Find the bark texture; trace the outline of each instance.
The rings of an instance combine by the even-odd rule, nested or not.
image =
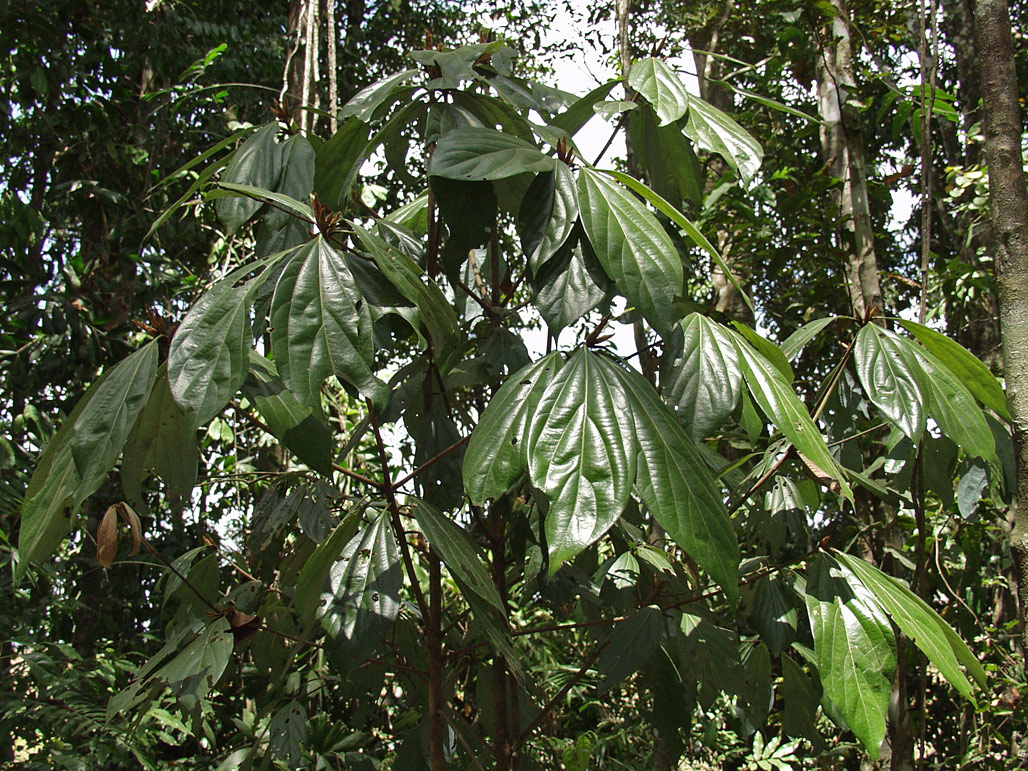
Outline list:
[[[1017,463],[1018,487],[1015,502],[1015,517],[1011,540],[1018,584],[1019,616],[1023,645],[1028,650],[1028,187],[1023,169],[1021,146],[1022,129],[1009,12],[1006,0],[977,0],[974,10],[975,29],[980,60],[983,124],[985,135],[985,154],[989,172],[990,197],[999,299],[1001,333],[1008,405],[1013,418],[1013,434]]]
[[[831,0],[837,16],[822,31],[822,45],[816,61],[819,110],[824,123],[821,129],[821,142],[826,161],[824,173],[839,181],[833,192],[833,202],[840,218],[840,228],[846,248],[845,275],[853,312],[862,318],[871,306],[882,308],[882,295],[868,201],[863,144],[859,124],[860,118],[853,64],[853,55],[848,10],[844,0]]]

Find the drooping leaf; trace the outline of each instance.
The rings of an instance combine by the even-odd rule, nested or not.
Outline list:
[[[819,430],[802,403],[777,369],[738,335],[734,339],[747,386],[754,399],[764,412],[782,431],[785,436],[797,449],[820,469],[837,481],[844,496],[852,500],[852,491],[827,446]]]
[[[912,640],[953,687],[970,701],[974,701],[971,684],[958,666],[962,663],[981,688],[987,688],[986,674],[978,658],[954,632],[936,611],[897,579],[884,573],[869,563],[845,553],[836,553],[836,557],[862,582],[889,614],[898,627]]]
[[[248,199],[258,203],[268,203],[277,208],[276,214],[295,217],[312,225],[314,221],[314,214],[309,204],[297,200],[285,194],[248,185],[226,182],[220,182],[216,188],[207,194],[206,198],[220,201],[235,198]]]
[[[782,693],[784,704],[782,723],[784,732],[789,736],[806,739],[817,747],[823,742],[816,727],[815,718],[818,704],[820,698],[809,678],[791,656],[786,655],[782,657],[782,668],[783,676]]]
[[[778,655],[795,641],[797,634],[798,611],[785,584],[777,576],[769,576],[758,581],[753,608],[753,622],[771,653]]]
[[[533,274],[538,274],[539,270],[557,253],[570,235],[579,215],[579,204],[577,187],[572,170],[565,163],[558,163],[552,171],[538,174],[526,193],[519,213],[518,228],[523,249]]]
[[[957,503],[960,514],[966,519],[970,520],[975,516],[978,504],[983,492],[988,487],[988,475],[986,469],[983,465],[976,464],[971,466],[961,478],[957,486]]]
[[[489,128],[464,128],[449,131],[442,135],[437,144],[428,167],[428,175],[460,180],[495,180],[509,177],[526,172],[545,172],[554,170],[555,161],[541,152],[538,148],[523,139]]]
[[[738,596],[738,575],[739,549],[732,523],[725,508],[722,495],[692,442],[671,411],[644,377],[634,370],[628,370],[598,356],[599,366],[607,371],[609,378],[622,384],[635,432],[638,454],[636,486],[647,507],[669,536],[691,556],[724,590],[729,603],[734,603]]]
[[[341,552],[354,536],[361,523],[361,516],[366,508],[358,504],[350,509],[328,537],[320,543],[304,564],[297,578],[293,602],[298,616],[304,624],[308,624],[315,616],[322,602],[322,592],[332,567],[337,561]]]
[[[325,648],[335,668],[342,673],[347,673],[358,667],[387,634],[399,612],[403,578],[398,549],[390,526],[388,512],[382,512],[359,536],[351,540],[344,549],[342,557],[330,569],[327,589],[322,598],[323,612],[321,622],[326,634]]]
[[[815,655],[824,693],[873,757],[878,757],[886,729],[886,717],[897,665],[895,636],[885,611],[866,587],[828,555],[822,554],[812,563],[807,582],[806,603],[815,645]]]
[[[322,204],[339,211],[346,211],[351,201],[351,189],[368,152],[370,129],[368,124],[356,117],[351,117],[343,121],[336,133],[317,150],[315,164],[314,190]]]
[[[694,96],[690,99],[685,134],[701,148],[721,155],[731,168],[737,171],[742,179],[747,183],[751,181],[760,167],[763,156],[763,151],[759,143],[732,118],[698,97]]]
[[[629,86],[638,91],[649,101],[660,120],[659,125],[663,126],[678,120],[689,110],[691,101],[687,88],[677,74],[663,62],[653,57],[648,57],[633,64],[628,77]]]
[[[142,504],[141,484],[150,469],[155,470],[164,482],[174,503],[187,497],[195,484],[199,457],[199,449],[195,431],[187,417],[175,401],[171,392],[165,363],[158,369],[156,379],[145,406],[139,415],[126,442],[120,473],[123,488],[127,498],[136,505]]]
[[[541,268],[536,276],[528,279],[535,293],[535,304],[553,335],[557,335],[566,327],[570,326],[599,304],[607,294],[604,286],[610,283],[609,279],[586,251],[587,247],[574,234],[549,262]]]
[[[674,303],[683,290],[683,267],[673,243],[654,216],[633,196],[598,172],[582,168],[579,178],[581,220],[600,263],[630,303],[637,307],[660,335],[667,338],[678,316]]]
[[[945,366],[963,383],[979,402],[993,410],[1001,417],[1009,422],[1011,418],[1007,406],[1006,396],[998,381],[985,364],[957,342],[942,334],[925,326],[911,321],[901,320],[900,324],[910,332]]]
[[[824,317],[808,322],[794,332],[779,346],[789,362],[793,362],[802,350],[822,331],[838,317]]]
[[[281,172],[281,151],[275,140],[278,132],[278,121],[273,121],[253,133],[233,154],[221,178],[221,182],[245,185],[266,190],[274,190]],[[233,233],[262,207],[262,202],[251,197],[220,198],[215,206],[219,217],[225,225],[228,233]]]
[[[531,480],[549,499],[550,505],[545,522],[551,572],[602,536],[620,516],[629,499],[636,468],[638,449],[629,405],[620,382],[596,354],[582,347],[552,378],[541,395],[530,425],[527,452]]]
[[[543,392],[563,363],[559,354],[555,352],[513,374],[496,393],[483,413],[471,436],[464,459],[463,476],[465,487],[472,502],[481,506],[487,499],[499,497],[523,474],[528,465],[527,444],[528,427],[532,424],[537,404]]]
[[[854,351],[854,360],[857,373],[866,394],[888,420],[899,428],[914,443],[918,442],[925,429],[925,397],[918,381],[921,372],[905,353],[902,341],[898,341],[894,334],[874,324],[866,324],[858,333]]]
[[[700,441],[721,425],[737,406],[741,393],[743,377],[738,355],[731,336],[726,329],[702,315],[694,313],[684,319],[680,331],[673,336],[661,375],[661,384],[668,402],[675,406],[692,440]]]
[[[383,78],[363,88],[347,101],[340,111],[339,117],[344,120],[354,116],[359,120],[365,123],[370,123],[378,108],[384,104],[397,86],[409,80],[419,73],[418,69],[409,69],[397,74]]]
[[[332,460],[333,440],[331,431],[325,422],[315,415],[312,409],[300,403],[279,378],[275,364],[255,351],[250,351],[250,372],[242,388],[244,394],[253,404],[274,435],[302,461],[315,470],[327,476],[332,475]]]
[[[308,209],[313,186],[315,167],[315,151],[309,140],[300,134],[296,134],[283,143],[281,148],[282,160],[282,172],[275,191],[286,198],[286,202],[295,200]],[[264,221],[272,230],[284,227],[298,215],[301,220],[312,221],[313,217],[303,214],[286,203],[286,208],[290,208],[291,214],[272,207],[265,217]]]
[[[304,756],[304,746],[307,741],[309,729],[308,716],[303,704],[296,699],[276,710],[270,722],[268,732],[269,746],[273,755],[292,769],[301,766]]]
[[[276,284],[271,306],[271,340],[279,375],[300,402],[320,412],[320,387],[328,376],[335,375],[350,383],[377,404],[384,405],[389,397],[389,388],[373,374],[374,357],[370,310],[359,294],[354,279],[342,257],[319,236],[296,251],[284,268]]]
[[[649,605],[639,609],[616,625],[610,635],[609,644],[597,659],[596,666],[597,671],[606,677],[599,687],[598,693],[602,694],[644,666],[659,647],[664,635],[664,622],[662,609],[656,605]]]
[[[655,192],[677,208],[686,200],[698,205],[702,200],[702,170],[690,143],[676,125],[658,126],[656,116],[651,108],[644,107],[633,112],[629,119],[629,129],[632,146],[641,164],[647,173],[650,185]]]

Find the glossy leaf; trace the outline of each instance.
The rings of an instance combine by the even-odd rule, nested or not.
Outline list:
[[[608,293],[603,288],[611,282],[593,258],[586,253],[587,246],[573,235],[563,248],[529,280],[535,294],[535,304],[552,334],[557,335],[564,329],[572,325],[600,303]]]
[[[348,210],[351,200],[351,190],[369,149],[369,140],[370,130],[368,124],[356,117],[350,117],[343,122],[335,134],[317,150],[315,165],[314,190],[321,203],[335,210]]]
[[[639,609],[629,616],[616,624],[609,638],[609,644],[597,659],[596,670],[605,677],[597,692],[602,694],[644,666],[659,647],[664,635],[664,624],[663,613],[658,605],[649,605]]]
[[[284,268],[276,284],[271,306],[271,343],[280,376],[300,402],[320,412],[320,388],[326,378],[335,375],[352,384],[377,404],[384,405],[389,397],[389,388],[373,374],[374,357],[370,310],[359,294],[354,279],[342,257],[319,236],[296,251]]]
[[[676,73],[663,62],[653,57],[649,57],[633,63],[628,78],[628,84],[643,95],[649,101],[660,120],[659,125],[663,126],[673,122],[685,115],[691,104],[690,96],[685,85]]]
[[[777,369],[739,336],[734,337],[741,366],[747,386],[754,399],[764,412],[779,428],[796,449],[839,483],[841,493],[852,500],[852,491],[827,446],[819,430],[802,403]]]
[[[278,121],[273,121],[253,133],[233,154],[221,178],[221,182],[250,186],[267,190],[275,189],[281,171],[281,151],[275,140],[278,133]],[[233,233],[262,207],[262,202],[252,198],[221,198],[216,205],[217,213],[229,233]]]
[[[910,332],[944,365],[964,384],[977,400],[994,411],[1007,421],[1011,420],[1007,404],[1006,396],[999,382],[986,365],[957,342],[923,325],[910,321],[901,320],[899,323]]]
[[[579,214],[578,192],[573,172],[565,163],[558,163],[552,171],[539,174],[528,188],[518,216],[518,228],[523,249],[533,274],[537,274],[544,264],[555,255],[571,234]]]
[[[661,375],[661,384],[668,402],[676,408],[690,436],[696,441],[700,441],[721,425],[736,408],[741,394],[743,377],[737,350],[730,334],[724,327],[702,315],[694,313],[682,320],[681,332],[676,330]]]
[[[918,381],[922,372],[906,353],[903,342],[892,333],[874,324],[866,324],[858,333],[854,351],[855,368],[864,390],[868,397],[889,421],[898,427],[914,443],[918,442],[924,431],[926,423],[925,396]]]
[[[228,198],[239,198],[248,199],[262,203],[270,203],[282,211],[280,213],[291,215],[313,225],[314,221],[314,214],[309,204],[297,200],[285,194],[248,185],[226,182],[220,182],[217,188],[208,193],[207,199],[224,200]]]
[[[806,603],[814,640],[816,659],[824,693],[873,757],[877,759],[886,730],[886,717],[897,665],[895,636],[885,611],[863,584],[828,555],[822,554],[811,565],[806,591]]]
[[[328,537],[318,545],[314,552],[309,556],[299,574],[296,581],[293,603],[300,620],[305,624],[309,623],[315,616],[322,602],[322,592],[332,567],[338,560],[343,549],[353,538],[362,522],[361,516],[365,509],[360,505],[355,505],[348,510],[346,514]]]
[[[474,504],[483,505],[488,499],[499,497],[523,474],[528,465],[527,444],[528,427],[532,424],[537,404],[543,392],[563,364],[562,358],[555,352],[511,375],[496,393],[482,414],[468,444],[463,463],[463,480],[469,497]]]
[[[326,423],[315,415],[312,409],[300,403],[279,378],[275,364],[255,351],[250,351],[250,372],[241,389],[276,437],[302,461],[311,468],[327,476],[332,475],[332,461],[333,439],[331,431]]]
[[[325,648],[335,667],[344,673],[355,670],[385,637],[399,613],[403,577],[398,548],[390,526],[388,513],[383,512],[344,548],[342,558],[330,568],[326,591],[322,597],[323,612],[321,622],[326,633]]]
[[[698,205],[702,200],[702,169],[689,141],[675,124],[658,127],[656,116],[651,108],[644,107],[633,112],[629,119],[629,135],[632,146],[641,164],[646,170],[650,186],[659,195],[677,208],[686,200]]]
[[[789,362],[793,362],[800,352],[829,325],[838,319],[836,317],[824,317],[808,322],[791,334],[780,346],[783,353]]]
[[[972,686],[959,667],[962,663],[981,688],[987,688],[986,674],[977,657],[960,638],[946,631],[953,631],[937,612],[897,579],[884,573],[869,563],[844,553],[837,553],[836,557],[861,581],[887,611],[894,622],[918,647],[953,687],[973,703]]]
[[[363,88],[347,101],[340,111],[339,116],[343,120],[354,117],[365,123],[370,123],[378,108],[384,104],[397,86],[409,80],[419,73],[418,69],[409,69],[399,73],[383,78]]]
[[[437,144],[428,167],[428,174],[458,180],[497,180],[528,172],[545,172],[554,170],[555,161],[541,152],[538,148],[522,139],[490,128],[464,128],[449,131],[442,135]]]
[[[724,590],[730,604],[738,599],[738,575],[739,549],[733,525],[724,506],[722,494],[691,440],[674,415],[643,376],[634,370],[628,370],[597,356],[610,379],[619,381],[623,386],[630,415],[634,423],[638,453],[636,486],[649,511],[671,538],[693,558]]]
[[[582,223],[601,265],[630,303],[638,308],[658,333],[665,337],[670,336],[672,326],[678,317],[674,302],[682,291],[684,277],[681,261],[672,241],[655,217],[633,196],[598,172],[583,168],[579,177],[579,189]]]
[[[700,148],[719,154],[740,176],[747,183],[751,181],[760,167],[763,157],[763,151],[759,143],[732,118],[703,100],[695,96],[690,100],[688,115],[684,131]]]
[[[600,85],[570,105],[567,109],[550,120],[550,125],[562,131],[569,137],[574,136],[594,115],[593,108],[596,104],[606,98],[615,85],[617,81],[610,81]]]
[[[541,396],[530,426],[527,452],[531,481],[549,498],[550,506],[546,516],[545,525],[551,572],[601,537],[620,516],[629,499],[635,474],[638,450],[628,402],[620,382],[609,365],[587,349],[578,350],[548,384]]]

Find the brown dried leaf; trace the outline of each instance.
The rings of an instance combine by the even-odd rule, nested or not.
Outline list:
[[[138,516],[127,503],[123,502],[118,505],[122,517],[129,526],[132,534],[133,547],[129,556],[133,556],[139,553],[142,541],[141,522]]]
[[[104,568],[111,568],[117,553],[118,543],[117,527],[118,507],[115,505],[108,508],[99,525],[97,532],[97,558]]]
[[[822,485],[837,493],[842,489],[837,479],[820,467],[813,461],[803,453],[797,450],[797,454],[804,465],[809,476]]]

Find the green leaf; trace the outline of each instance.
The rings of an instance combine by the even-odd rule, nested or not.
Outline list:
[[[689,111],[691,101],[690,96],[685,85],[675,72],[660,60],[649,56],[633,64],[628,76],[628,85],[642,94],[649,101],[660,120],[661,127],[676,121]]]
[[[307,712],[299,700],[293,700],[276,711],[271,720],[268,728],[269,746],[274,756],[291,768],[300,768],[304,759],[304,746],[307,742],[309,729]]]
[[[901,320],[899,323],[910,332],[945,366],[962,382],[978,401],[1009,422],[1011,418],[1007,405],[1006,395],[996,378],[985,364],[958,343],[934,330],[915,322]]]
[[[565,163],[558,163],[552,171],[539,174],[528,188],[518,216],[518,231],[521,237],[521,244],[533,274],[537,274],[543,265],[557,254],[570,235],[578,218],[579,212],[578,192],[573,173]]]
[[[489,498],[498,498],[523,474],[528,464],[527,445],[528,426],[532,424],[538,402],[543,392],[564,362],[559,354],[554,352],[510,376],[496,393],[482,414],[472,434],[464,457],[463,476],[465,487],[472,502],[482,506]]]
[[[335,375],[353,385],[378,405],[384,405],[389,399],[389,387],[373,374],[374,355],[370,309],[361,297],[346,261],[319,236],[295,252],[278,278],[271,306],[271,342],[279,375],[300,401],[320,413],[320,387],[328,376]]]
[[[208,192],[207,199],[225,200],[229,198],[238,197],[271,204],[308,223],[314,224],[314,212],[308,204],[294,199],[284,194],[248,185],[226,182],[219,182],[217,189]]]
[[[557,115],[549,121],[549,125],[561,130],[569,137],[574,136],[594,115],[593,108],[596,103],[604,99],[617,84],[617,81],[608,81],[592,90],[586,95],[578,99],[563,112]]]
[[[671,538],[689,554],[724,590],[730,605],[738,599],[738,579],[739,549],[733,525],[724,506],[722,495],[692,442],[674,415],[645,378],[634,370],[627,370],[603,358],[598,357],[599,366],[610,380],[619,380],[623,387],[630,417],[634,421],[636,445],[638,452],[636,487],[650,512]]]
[[[365,87],[355,94],[342,108],[339,114],[339,118],[344,120],[354,116],[360,121],[367,123],[371,121],[379,107],[386,102],[396,86],[409,80],[420,72],[416,69],[409,69],[397,74],[379,80]]]
[[[787,384],[792,385],[795,375],[788,360],[780,348],[772,342],[757,333],[753,329],[734,319],[732,325],[738,333],[750,343],[768,362],[772,363],[781,374]]]
[[[300,219],[309,222],[313,221],[313,216],[306,213],[310,208],[309,204],[313,187],[316,153],[309,140],[298,133],[290,138],[281,145],[282,163],[282,172],[275,192],[285,197],[284,201],[269,200],[283,205],[292,212],[293,216],[285,212],[272,208],[264,218],[263,223],[273,230],[283,228],[299,215]],[[299,209],[294,209],[292,202],[299,202],[301,208],[306,210],[301,214]]]
[[[207,422],[220,412],[242,385],[249,370],[249,352],[252,348],[251,328],[249,311],[253,296],[266,274],[247,285],[235,285],[244,276],[265,262],[243,266],[217,283],[196,302],[179,326],[171,343],[168,361],[169,382],[174,399],[189,417],[191,426],[195,428]]]
[[[256,131],[234,152],[220,182],[251,186],[269,191],[276,186],[281,172],[281,152],[275,140],[278,132],[278,121],[273,121]],[[216,210],[228,233],[233,233],[262,207],[261,201],[250,198],[223,198],[216,203]]]
[[[978,659],[967,646],[951,629],[938,613],[897,579],[884,573],[872,565],[848,554],[836,552],[836,556],[867,588],[885,609],[896,624],[919,648],[952,686],[973,703],[972,686],[958,666],[963,664],[982,689],[987,689],[986,674]]]
[[[812,563],[807,581],[806,602],[815,648],[815,654],[824,694],[838,710],[873,758],[877,759],[886,730],[886,717],[897,665],[895,636],[885,612],[865,586],[828,555],[822,554]]]
[[[639,104],[631,101],[617,100],[599,102],[593,106],[594,112],[601,117],[609,121],[613,118],[621,115],[626,112],[637,109]]]
[[[645,107],[632,113],[629,119],[629,132],[631,144],[642,167],[646,170],[649,183],[654,191],[664,199],[678,207],[686,200],[698,205],[702,200],[702,169],[689,141],[685,137],[677,125],[658,126],[656,116],[651,108]]]
[[[336,563],[342,550],[353,538],[362,521],[361,517],[365,509],[364,505],[355,505],[348,510],[346,514],[327,539],[320,543],[304,564],[297,578],[293,600],[293,604],[300,619],[305,625],[314,619],[322,600],[322,592],[332,566]]]
[[[842,495],[852,501],[852,491],[827,446],[819,430],[802,403],[777,369],[740,337],[736,335],[734,339],[740,360],[740,364],[749,390],[754,399],[764,412],[782,431],[785,436],[798,450],[818,467],[838,481]]]
[[[444,515],[437,508],[422,500],[413,500],[412,512],[429,544],[440,557],[451,573],[464,589],[469,590],[493,607],[505,618],[507,611],[497,589],[490,576],[488,568],[469,535],[458,525]]]
[[[811,680],[791,656],[785,655],[781,658],[782,664],[783,681],[781,690],[784,703],[782,722],[784,732],[789,736],[808,739],[817,749],[823,742],[815,724],[817,705],[820,699]]]
[[[490,128],[464,128],[448,131],[439,139],[428,167],[428,174],[458,180],[491,180],[502,179],[526,172],[545,172],[554,170],[555,161],[541,152],[538,148],[522,139]]]
[[[321,622],[326,634],[325,649],[335,668],[343,675],[356,669],[384,638],[398,615],[403,578],[398,549],[390,527],[388,512],[382,512],[358,537],[351,540],[344,549],[342,558],[330,568],[327,590],[322,597],[323,614]]]
[[[362,246],[366,249],[381,271],[403,296],[419,308],[421,319],[434,343],[437,352],[443,350],[457,329],[457,318],[451,305],[434,280],[423,275],[422,269],[410,258],[355,223],[350,222]]]
[[[332,432],[326,423],[315,415],[312,409],[302,404],[287,389],[279,377],[275,365],[255,351],[250,351],[250,372],[242,388],[244,395],[251,401],[274,435],[303,462],[313,469],[326,476],[332,476],[332,461],[333,441]]]
[[[321,203],[335,210],[347,210],[351,204],[350,191],[368,152],[370,131],[368,124],[356,117],[350,117],[344,121],[335,134],[317,150],[315,164],[314,191]]]
[[[199,449],[195,430],[172,396],[167,376],[166,362],[159,368],[145,407],[140,413],[126,442],[120,473],[124,492],[132,505],[143,506],[141,484],[150,469],[155,469],[164,482],[173,503],[177,505],[190,494],[195,484],[199,459]]]
[[[778,656],[795,641],[797,634],[798,611],[792,600],[790,591],[780,578],[772,575],[761,579],[758,583],[754,599],[752,619],[754,624],[771,653]]]
[[[581,220],[599,261],[607,273],[616,283],[620,292],[640,311],[662,337],[670,336],[672,326],[678,317],[674,302],[682,291],[684,275],[681,261],[672,241],[655,217],[633,196],[598,172],[583,167],[579,179]]]
[[[683,320],[680,331],[673,336],[661,375],[661,384],[669,403],[675,406],[690,436],[696,441],[701,441],[722,424],[735,409],[740,398],[743,377],[738,355],[730,332],[701,314],[692,313]]]
[[[907,354],[905,343],[892,333],[874,324],[867,324],[858,332],[854,352],[855,368],[864,390],[871,402],[876,405],[888,421],[897,426],[915,445],[922,435],[926,426],[925,397],[918,381],[922,372]]]
[[[609,644],[597,659],[596,670],[606,676],[598,689],[599,696],[644,666],[659,647],[664,636],[664,621],[662,609],[656,605],[649,605],[639,609],[629,616],[616,624],[609,638]]]
[[[781,350],[789,362],[793,362],[803,349],[808,344],[830,324],[839,317],[824,317],[808,322],[791,334],[780,346]]]
[[[719,154],[747,183],[751,181],[761,165],[763,154],[761,146],[751,135],[729,116],[698,97],[692,96],[689,105],[688,116],[684,130],[686,135],[702,149]]]
[[[591,255],[587,256],[586,247],[577,236],[572,236],[551,260],[546,263],[529,281],[535,295],[535,303],[552,334],[556,336],[565,328],[571,325],[599,304],[607,294],[604,285],[609,285],[610,281]]]
[[[636,470],[638,447],[631,422],[632,413],[622,387],[611,367],[583,347],[552,378],[542,394],[529,427],[527,455],[531,480],[549,499],[550,507],[545,520],[545,530],[550,556],[550,570],[554,573],[563,561],[573,557],[603,535],[620,516],[629,499]]]
[[[673,222],[684,230],[687,236],[698,246],[707,252],[721,269],[723,273],[730,281],[749,307],[754,310],[753,302],[724,259],[717,250],[692,222],[677,209],[648,187],[632,177],[624,173],[610,170],[600,170],[605,174],[609,175],[646,199]]]

